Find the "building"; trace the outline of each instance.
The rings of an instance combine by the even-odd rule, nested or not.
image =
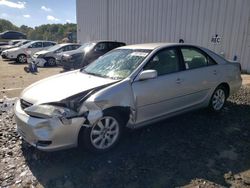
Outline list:
[[[180,39],[183,39],[185,43],[190,43],[200,45],[208,48],[222,55],[227,59],[240,61],[243,71],[250,73],[250,0],[77,0],[77,20],[78,26],[77,39],[81,42],[85,42],[93,40],[104,39],[122,41],[128,44],[154,42],[179,42]]]

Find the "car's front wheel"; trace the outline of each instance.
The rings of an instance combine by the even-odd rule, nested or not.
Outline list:
[[[120,115],[114,112],[108,112],[103,115],[103,117],[98,120],[97,121],[92,127],[86,128],[84,129],[83,134],[83,138],[84,146],[88,149],[95,152],[104,152],[109,150],[115,146],[118,142],[121,136],[124,125],[124,123]]]
[[[46,65],[50,67],[56,66],[56,62],[55,58],[50,58],[47,60],[47,64]]]
[[[209,106],[210,110],[214,112],[218,112],[222,110],[225,104],[227,97],[227,92],[225,88],[226,87],[220,86],[216,88],[210,100],[210,104]]]
[[[18,55],[17,59],[18,63],[26,63],[27,61],[27,56],[23,54],[19,54],[21,55]]]

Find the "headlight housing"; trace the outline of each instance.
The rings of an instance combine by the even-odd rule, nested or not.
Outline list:
[[[51,118],[55,117],[60,118],[71,118],[77,116],[77,113],[74,111],[68,108],[59,106],[56,106],[48,104],[44,104],[40,105],[34,105],[25,109],[24,111],[31,116],[37,117],[40,118]]]
[[[67,54],[63,54],[62,57],[63,60],[69,60],[73,57],[71,55]]]

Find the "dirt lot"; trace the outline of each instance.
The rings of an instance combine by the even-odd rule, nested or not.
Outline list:
[[[63,69],[57,67],[53,68],[39,68],[38,73],[36,74],[27,73],[24,71],[24,67],[28,65],[26,64],[19,64],[12,61],[6,61],[1,59],[1,56],[0,59],[0,100],[4,96],[6,96],[10,98],[13,97],[19,96],[20,92],[26,87],[32,83],[46,77],[56,74],[57,74]]]
[[[39,151],[23,142],[16,131],[16,125],[12,113],[0,113],[0,187],[59,187],[106,188],[136,188],[140,187],[145,188],[167,188],[184,186],[186,188],[212,188],[227,187],[250,188],[250,87],[245,85],[237,94],[231,97],[220,114],[212,114],[205,110],[200,110],[169,119],[138,130],[126,132],[120,144],[113,150],[104,154],[92,154],[83,150],[75,149],[48,153]],[[61,70],[57,68],[47,69],[40,69],[39,75],[27,75],[23,70],[23,65],[13,65],[6,62],[0,62],[0,76],[5,75],[1,82],[6,88],[23,87],[43,77],[57,73]],[[4,71],[2,67],[12,67],[10,72]],[[13,71],[14,78],[9,74],[16,66],[18,70]],[[8,96],[17,96],[10,92]],[[22,79],[15,75],[23,75]],[[8,81],[9,77],[15,81]]]

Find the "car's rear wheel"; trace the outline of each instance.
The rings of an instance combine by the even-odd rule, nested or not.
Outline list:
[[[209,106],[210,110],[214,112],[218,112],[222,110],[225,104],[227,97],[227,92],[225,88],[226,87],[221,86],[218,86],[215,90],[210,100],[210,102]]]
[[[56,66],[56,62],[55,58],[50,58],[47,60],[47,64],[46,65],[50,67]]]
[[[86,148],[94,152],[105,152],[109,150],[115,146],[118,142],[121,136],[124,125],[124,122],[120,116],[120,115],[114,112],[108,112],[103,115],[103,117],[98,120],[97,121],[92,127],[86,128],[84,129],[83,134],[83,143]]]
[[[17,59],[18,63],[26,63],[27,61],[27,56],[25,54],[22,54],[18,55]]]

